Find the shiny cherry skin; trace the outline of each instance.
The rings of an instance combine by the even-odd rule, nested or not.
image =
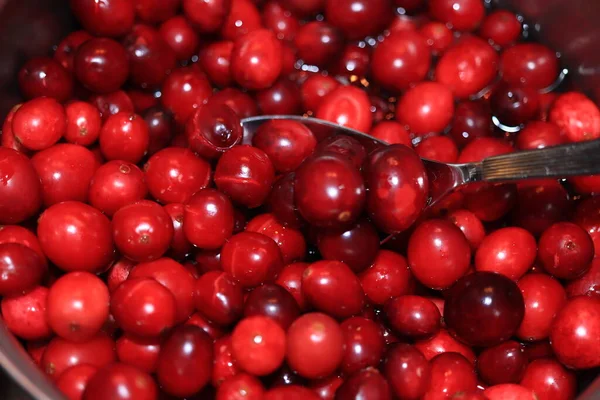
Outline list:
[[[302,60],[305,64],[314,65],[320,67],[324,67],[331,63],[341,52],[343,48],[343,38],[340,31],[325,21],[311,21],[301,26],[296,35],[294,42],[297,52],[297,57]]]
[[[110,311],[119,325],[125,332],[142,337],[157,337],[175,325],[176,317],[176,300],[170,290],[152,278],[136,278],[126,280],[112,293],[110,301]]]
[[[164,81],[161,92],[162,92],[161,100],[164,108],[172,113],[176,122],[183,125],[193,114],[195,110],[205,103],[212,93],[212,88],[206,76],[201,69],[193,65],[187,67],[175,69]]]
[[[567,92],[559,96],[554,102],[550,111],[549,120],[564,131],[568,141],[574,142],[595,139],[600,137],[600,111],[594,102],[581,93],[575,92]]]
[[[360,89],[352,86],[339,86],[326,96],[322,101],[316,111],[316,117],[322,119],[363,132],[368,132],[372,124],[371,103],[366,93]]]
[[[232,351],[237,364],[241,369],[255,376],[262,376],[267,375],[273,372],[283,363],[286,351],[286,337],[285,332],[281,326],[275,321],[265,316],[258,315],[244,318],[237,324],[232,333]]]
[[[176,328],[162,344],[157,367],[157,379],[164,391],[174,396],[181,397],[190,396],[199,391],[209,382],[212,370],[213,348],[211,338],[201,329],[194,326],[185,326]]]
[[[201,190],[194,194],[185,206],[183,217],[183,230],[186,238],[193,244],[202,249],[219,249],[233,233],[234,225],[234,210],[229,198],[222,193],[212,188],[207,188]]]
[[[301,109],[300,90],[297,83],[289,79],[283,79],[278,80],[268,88],[259,91],[256,95],[257,103],[263,114],[271,115],[275,114],[290,115],[301,114]]]
[[[387,381],[377,369],[373,368],[366,368],[366,369],[359,371],[348,377],[335,392],[335,399],[349,399],[370,398],[384,400],[391,400],[392,398],[391,389]]]
[[[270,87],[278,77],[281,72],[282,65],[281,58],[282,51],[280,43],[273,32],[265,29],[258,29],[238,38],[234,41],[234,45],[231,56],[231,70],[233,79],[244,88],[253,90],[264,89]]]
[[[25,155],[15,150],[4,147],[0,147],[0,176],[2,176],[2,184],[0,188],[0,224],[13,224],[20,223],[35,215],[42,205],[42,190],[41,183],[33,164]]]
[[[360,312],[364,306],[364,294],[359,280],[350,268],[345,264],[339,261],[332,261],[324,260],[313,263],[304,271],[302,279],[302,288],[305,299],[317,309],[337,318],[347,318]]]
[[[89,187],[88,197],[91,205],[104,213],[108,216],[112,216],[116,211],[125,206],[145,198],[148,192],[144,174],[135,164],[124,161],[114,160],[106,163],[98,168],[92,177]]]
[[[479,0],[432,0],[429,4],[429,12],[432,17],[436,19],[449,24],[456,30],[461,31],[473,31],[479,26],[485,15],[485,10],[483,1]]]
[[[332,135],[320,141],[315,150],[315,154],[325,154],[332,153],[335,155],[340,155],[352,162],[355,167],[359,169],[361,168],[367,156],[367,150],[360,141],[350,136],[344,135]]]
[[[521,344],[515,341],[510,340],[494,346],[487,348],[479,355],[477,365],[478,374],[484,381],[490,385],[496,385],[504,383],[516,383],[520,382],[524,375],[528,363],[527,356]]]
[[[133,366],[141,370],[150,374],[156,370],[157,361],[161,345],[159,338],[142,338],[126,333],[124,333],[116,342],[116,350],[119,361]]]
[[[225,336],[226,332],[223,328],[217,325],[206,318],[200,313],[196,312],[186,321],[184,325],[191,325],[196,326],[200,328],[209,335],[212,339],[216,340]]]
[[[518,126],[525,123],[534,118],[538,114],[539,106],[539,95],[536,89],[527,86],[523,87],[503,85],[500,85],[493,90],[490,100],[492,111],[494,115],[503,125],[510,126]]]
[[[600,254],[600,202],[595,197],[591,197],[580,202],[576,209],[572,220],[588,232],[594,242],[595,250],[595,254]]]
[[[262,24],[260,12],[255,4],[252,0],[231,0],[231,8],[221,28],[220,32],[222,37],[227,40],[233,40],[246,34],[262,28]]]
[[[541,359],[532,361],[527,367],[520,383],[523,386],[533,390],[539,400],[567,400],[575,397],[577,388],[576,376],[573,372],[567,369],[557,361],[553,359]]]
[[[600,259],[596,260],[596,257],[591,263],[591,265],[588,271],[576,279],[569,281],[565,288],[568,297],[572,297],[580,295],[586,295],[600,297]]]
[[[477,389],[477,377],[473,366],[462,354],[449,352],[447,353],[439,354],[430,361],[431,369],[431,384],[424,396],[425,399],[445,399],[457,393],[473,391]]]
[[[414,346],[424,355],[427,360],[433,359],[436,355],[449,352],[453,352],[461,354],[473,364],[476,362],[476,357],[471,347],[459,341],[449,334],[446,329],[440,329],[437,334],[436,334],[430,338],[422,339],[416,342]]]
[[[469,36],[462,39],[457,43],[448,49],[442,56],[436,66],[435,73],[435,80],[451,88],[455,96],[461,100],[477,93],[486,87],[496,75],[499,61],[499,57],[494,49],[485,41],[479,38],[473,36]],[[440,0],[450,3],[450,1],[444,0]]]
[[[419,399],[427,392],[431,379],[431,368],[429,363],[422,353],[416,348],[408,344],[397,344],[390,348],[387,352],[383,368],[383,372],[393,392],[397,397],[405,399]]]
[[[314,391],[303,386],[296,384],[290,384],[290,385],[274,387],[266,392],[263,400],[319,400],[320,398]]]
[[[16,225],[0,225],[0,244],[13,243],[22,245],[34,251],[40,258],[40,260],[44,266],[47,265],[47,260],[45,255],[42,250],[39,240],[34,232],[24,227]],[[31,275],[35,277],[34,268],[31,268]],[[18,277],[22,277],[20,273]]]
[[[273,214],[268,213],[259,215],[254,218],[247,223],[245,230],[249,232],[255,232],[263,234],[269,237],[275,241],[279,247],[285,264],[303,260],[306,254],[306,242],[301,231],[288,227],[286,227],[279,223]]]
[[[367,299],[372,303],[378,305],[384,305],[389,299],[407,294],[411,291],[413,280],[407,261],[402,255],[391,251],[381,249],[377,254],[373,262],[367,269],[360,273],[359,278]]]
[[[199,58],[198,62],[212,83],[220,87],[224,87],[231,86],[233,79],[230,68],[231,60],[231,55],[233,48],[233,42],[224,40],[211,43],[203,47],[200,51],[198,56]]]
[[[214,365],[212,371],[211,382],[214,387],[219,387],[220,384],[227,379],[240,374],[243,373],[237,366],[233,357],[232,350],[231,335],[227,335],[215,340],[213,344]]]
[[[358,216],[362,210],[365,197],[365,191],[363,181],[358,170],[344,157],[329,153],[315,156],[305,161],[296,172],[294,186],[295,203],[300,213],[308,222],[321,227],[337,227],[351,224]]]
[[[268,196],[275,177],[273,165],[267,154],[260,149],[247,145],[236,146],[226,151],[219,160],[215,169],[214,178],[215,183],[218,189],[230,197],[234,203],[238,203],[249,208],[254,208],[263,204]]]
[[[485,389],[483,393],[488,400],[501,400],[509,398],[523,400],[536,400],[537,397],[533,390],[529,389],[517,384],[500,384]]]
[[[558,145],[565,143],[565,139],[560,129],[554,124],[541,121],[531,121],[518,133],[516,141],[516,147],[522,150],[525,150],[541,148]]]
[[[568,193],[562,185],[554,180],[543,184],[519,185],[517,192],[516,206],[513,212],[513,224],[523,227],[535,235],[538,236],[555,223],[563,220],[570,214],[572,206]]]
[[[128,161],[132,163],[138,163],[144,156],[147,152],[150,140],[148,127],[144,119],[137,114],[126,112],[120,112],[109,117],[104,124],[101,130],[99,138],[100,148],[104,157],[108,160],[119,160]]]
[[[98,400],[110,398],[115,399],[121,399],[134,398],[142,400],[151,400],[157,398],[158,394],[158,389],[156,384],[151,376],[145,372],[133,366],[121,363],[114,363],[114,364],[103,367],[89,380],[83,395],[82,400]]]
[[[258,109],[255,100],[247,93],[233,87],[229,87],[213,94],[210,98],[207,104],[213,105],[216,104],[225,105],[231,108],[239,118],[245,118],[257,115]]]
[[[32,152],[27,149],[15,138],[12,126],[12,122],[14,118],[16,111],[22,106],[22,102],[12,107],[8,113],[1,127],[2,129],[2,134],[0,137],[0,145],[3,147],[15,150],[24,154],[28,155]]]
[[[210,271],[221,270],[220,263],[220,249],[218,250],[203,250],[196,252],[194,258],[196,270],[202,274]]]
[[[114,257],[114,246],[109,219],[95,208],[80,202],[70,201],[56,204],[47,208],[38,220],[37,234],[42,248],[47,257],[58,267],[65,271],[77,271],[100,272],[106,269]]]
[[[117,248],[122,254],[135,261],[142,262],[149,261],[160,258],[169,248],[174,232],[173,224],[170,217],[164,209],[156,203],[148,200],[142,200],[123,207],[114,214],[112,221],[112,228],[114,240]]]
[[[79,30],[69,33],[58,45],[54,53],[53,58],[62,65],[64,69],[71,73],[73,72],[75,55],[78,49],[83,43],[92,38],[91,34],[84,30]]]
[[[19,87],[22,94],[28,99],[45,96],[53,98],[62,103],[70,99],[73,93],[73,78],[65,69],[61,64],[53,59],[45,57],[31,58],[19,71],[18,77]]]
[[[344,374],[350,375],[368,367],[377,367],[379,364],[384,352],[384,341],[381,329],[376,322],[363,317],[351,317],[340,324],[345,340],[345,352],[342,362],[341,369]]]
[[[274,281],[277,275],[283,266],[283,259],[278,246],[272,239],[265,235],[253,232],[244,232],[233,235],[222,248],[221,255],[221,265],[224,271],[228,273],[245,288],[255,287],[262,283]]]
[[[112,39],[104,38],[91,38],[80,46],[75,57],[74,64],[74,70],[76,78],[88,89],[97,93],[109,93],[117,90],[126,82],[129,72],[129,65],[127,57],[127,53],[122,45]]]
[[[242,400],[240,399],[256,400],[263,399],[265,390],[260,380],[253,376],[246,373],[241,373],[223,381],[218,387],[215,399],[218,400]]]
[[[415,222],[424,207],[428,197],[428,181],[426,172],[422,162],[415,152],[403,145],[390,145],[371,152],[363,168],[363,173],[368,191],[366,205],[369,214],[377,227],[387,233],[403,231]],[[389,162],[396,159],[398,162]]]
[[[2,317],[7,329],[18,338],[29,340],[38,340],[50,338],[53,332],[46,318],[48,289],[42,286],[38,286],[22,295],[13,295],[9,297],[4,297],[0,302],[0,308],[2,313]]]
[[[23,294],[39,285],[43,277],[47,270],[46,261],[33,249],[23,244],[6,242],[0,244],[0,295],[5,296],[18,295]]]
[[[121,90],[117,90],[112,92],[95,95],[89,98],[90,103],[96,106],[104,122],[112,115],[122,112],[127,112],[132,113],[135,111],[133,102],[127,93]]]
[[[60,143],[37,153],[30,159],[42,183],[42,197],[46,207],[65,201],[75,201],[86,202],[88,198],[88,188],[98,165],[93,153],[85,147],[77,145]]]
[[[208,33],[218,31],[224,23],[229,12],[230,13],[232,1],[230,0],[211,0],[207,1],[197,0],[183,0],[183,9],[184,15],[194,27],[196,29],[203,33]]]
[[[499,343],[511,337],[517,330],[523,319],[524,313],[524,299],[517,285],[511,280],[503,275],[491,272],[475,272],[462,277],[453,287],[448,290],[444,310],[444,319],[448,327],[458,338],[472,345],[485,346],[491,346]]]
[[[523,296],[525,304],[525,312],[523,320],[516,334],[522,340],[530,341],[546,339],[549,335],[553,321],[559,311],[563,308],[567,301],[565,290],[558,281],[547,275],[539,273],[530,273],[521,278],[517,283]]]
[[[155,106],[145,110],[142,115],[148,127],[149,133],[149,144],[147,154],[151,156],[160,150],[166,147],[170,141],[174,133],[174,124],[172,115],[164,110],[159,106]]]
[[[442,289],[449,287],[467,272],[471,257],[471,249],[469,243],[462,232],[450,222],[439,219],[432,219],[419,224],[410,237],[407,256],[411,271],[416,278],[427,287]]]
[[[304,108],[304,111],[310,111],[315,112],[324,98],[341,84],[338,81],[330,76],[318,74],[313,74],[308,76],[306,80],[302,83],[300,88],[301,90],[302,104]]]
[[[484,238],[476,252],[475,257],[475,269],[478,271],[488,271],[502,274],[516,281],[530,269],[536,259],[537,247],[534,237],[527,231],[521,228],[515,227],[506,227],[493,232]]]
[[[430,300],[424,297],[412,295],[403,295],[395,298],[387,302],[384,309],[385,315],[391,327],[398,333],[404,336],[416,338],[430,336],[436,333],[440,329],[441,321],[441,315],[436,305]]]
[[[584,229],[573,223],[565,222],[561,222],[553,225],[543,232],[538,245],[538,259],[546,272],[558,278],[565,279],[574,279],[586,272],[594,256],[594,244],[589,234]]]
[[[229,274],[219,271],[209,271],[196,280],[194,291],[194,300],[196,309],[212,321],[223,326],[229,325],[235,322],[242,316],[244,304],[244,299],[243,288]]]
[[[71,272],[57,279],[50,288],[47,300],[47,316],[49,324],[54,332],[65,339],[73,341],[82,342],[94,337],[101,329],[108,317],[109,311],[109,292],[107,286],[96,276],[88,272]]]
[[[454,116],[449,133],[452,138],[459,147],[463,147],[474,139],[480,137],[490,136],[492,133],[491,111],[487,102],[479,101],[468,101],[457,104],[455,109]]]
[[[177,16],[167,20],[160,25],[159,32],[164,42],[168,44],[174,52],[177,60],[182,61],[188,60],[195,54],[199,44],[199,36],[188,21],[183,16]]]
[[[442,162],[451,163],[456,162],[458,155],[458,149],[451,138],[447,136],[432,136],[426,138],[420,142],[416,149],[417,154],[422,158]]]
[[[283,226],[297,229],[305,225],[305,221],[299,213],[295,204],[295,173],[289,173],[284,175],[283,175],[275,181],[266,203],[268,209]]]
[[[166,20],[172,17],[176,14],[181,3],[181,0],[135,0],[135,6],[136,15],[138,18],[146,23],[158,23]]]
[[[431,49],[433,54],[437,55],[441,54],[450,46],[454,40],[453,32],[444,24],[440,22],[433,21],[425,24],[419,28],[419,33],[425,37],[428,45]]]
[[[522,29],[521,23],[515,14],[506,10],[495,10],[487,15],[480,26],[479,35],[494,42],[497,46],[505,47],[515,42],[519,37],[521,35]]]
[[[252,145],[264,151],[270,158],[276,171],[280,173],[284,173],[294,171],[306,158],[312,154],[317,144],[316,139],[311,131],[304,125],[295,121],[285,120],[273,120],[261,125],[253,137]]]
[[[596,334],[600,326],[600,299],[586,296],[578,296],[570,299],[557,315],[552,324],[550,335],[550,342],[558,360],[567,367],[574,369],[584,369],[597,367],[600,363],[600,347],[598,343],[600,336]]]
[[[287,332],[287,345],[286,356],[287,364],[301,376],[306,378],[313,379],[324,377],[332,373],[341,365],[344,355],[344,335],[339,325],[333,318],[321,313],[307,313],[298,318],[290,327]]]
[[[424,37],[413,31],[408,31],[400,33],[392,33],[381,42],[373,51],[371,63],[371,73],[375,81],[384,87],[395,92],[399,92],[406,89],[411,85],[424,80],[429,70],[431,63],[431,52]]]
[[[294,38],[300,26],[300,22],[296,15],[291,13],[288,8],[278,2],[272,1],[265,3],[261,11],[263,24],[266,28],[273,31],[278,39],[286,41],[292,41]]]
[[[79,400],[81,399],[89,381],[96,373],[99,369],[94,366],[86,364],[81,364],[69,368],[60,376],[56,383],[57,388],[70,400]]]
[[[249,317],[259,315],[267,317],[275,321],[285,330],[287,329],[300,314],[300,309],[298,304],[292,295],[286,289],[281,286],[273,284],[265,284],[253,289],[247,297],[244,306],[244,316]]]
[[[391,0],[361,1],[347,0],[340,2],[330,0],[325,2],[325,14],[327,21],[340,30],[348,40],[361,40],[368,36],[372,36],[376,35],[387,26],[392,16],[390,12],[391,6]]]
[[[210,179],[210,166],[207,161],[196,156],[192,151],[185,149],[170,147],[161,150],[156,153],[149,159],[144,168],[146,180],[150,194],[157,200],[162,203],[187,203],[196,192],[208,186]]]
[[[317,245],[322,258],[328,260],[336,260],[344,262],[356,273],[363,271],[372,264],[379,251],[379,236],[375,227],[367,219],[362,219],[346,230],[319,232],[317,239]]]
[[[306,268],[310,265],[307,263],[299,262],[286,265],[280,272],[275,282],[277,284],[286,289],[295,299],[301,310],[306,310],[308,307],[307,301],[304,296],[302,288],[302,277]]]
[[[459,209],[453,211],[448,214],[447,219],[457,226],[463,233],[469,242],[473,250],[475,250],[480,246],[486,235],[485,229],[480,219],[470,211],[463,209]]]
[[[12,132],[16,141],[23,145],[26,149],[39,151],[48,148],[57,142],[66,131],[66,116],[64,107],[55,100],[47,97],[39,97],[26,102],[16,110],[12,122]]]
[[[42,357],[41,363],[41,367],[46,374],[53,380],[57,379],[65,370],[76,365],[85,364],[91,365],[100,368],[116,362],[115,341],[102,332],[93,338],[85,342],[80,343],[68,341],[59,337],[54,337],[49,343]]]
[[[66,130],[64,134],[64,138],[67,142],[84,146],[88,146],[96,142],[99,136],[102,122],[100,112],[92,105],[83,101],[75,101],[65,105],[66,121]]]
[[[396,117],[398,121],[407,126],[412,133],[419,135],[434,132],[441,132],[451,122],[454,111],[453,95],[449,88],[437,82],[422,82],[407,91],[402,97],[396,109]]]
[[[129,279],[142,278],[152,278],[168,289],[174,296],[176,303],[176,322],[181,322],[186,321],[193,311],[194,307],[194,278],[182,265],[170,258],[165,257],[154,261],[139,264],[129,273]]]
[[[163,38],[159,31],[150,26],[141,24],[136,24],[128,35],[123,40],[123,45],[127,53],[129,61],[129,81],[133,84],[142,88],[158,88],[168,75],[176,66],[176,56],[175,52]]]
[[[526,86],[535,89],[543,89],[554,83],[558,76],[559,63],[555,52],[542,44],[534,43],[521,43],[513,46],[503,52],[501,56],[500,67],[500,74],[505,82],[515,86]]]
[[[203,157],[211,159],[217,158],[224,152],[230,149],[241,142],[243,134],[239,117],[236,114],[232,108],[225,104],[210,103],[202,106],[194,112],[186,125],[185,133],[191,149]]]
[[[402,144],[408,147],[412,147],[412,143],[410,134],[402,124],[394,121],[382,121],[373,126],[369,133],[372,136],[389,144]]]
[[[135,9],[134,2],[123,0],[109,0],[103,3],[101,8],[95,0],[74,0],[70,2],[71,9],[78,20],[86,31],[96,36],[119,37],[127,33],[133,26],[135,15]]]

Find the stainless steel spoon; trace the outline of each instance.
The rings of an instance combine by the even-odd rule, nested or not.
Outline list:
[[[502,182],[541,178],[563,178],[571,176],[600,174],[600,139],[590,141],[574,143],[534,150],[513,152],[508,154],[490,157],[479,162],[458,164],[448,164],[426,159],[422,159],[428,174],[430,186],[428,207],[432,206],[458,188],[467,184],[477,182]],[[333,135],[347,135],[359,140],[369,148],[388,145],[387,144],[366,134],[331,122],[310,117],[287,115],[266,115],[243,119],[242,124],[244,131],[244,143],[250,144],[253,136],[260,125],[271,120],[292,120],[302,123],[314,132],[319,132],[319,137],[324,138]]]

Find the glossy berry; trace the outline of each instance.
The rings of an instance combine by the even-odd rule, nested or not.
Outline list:
[[[27,340],[39,340],[46,339],[52,336],[52,330],[46,318],[48,289],[42,286],[38,286],[24,294],[5,297],[1,300],[0,304],[3,320],[9,332],[19,338]]]
[[[264,29],[259,29],[248,33],[236,39],[232,50],[231,61],[231,70],[233,78],[236,82],[245,88],[254,90],[267,88],[273,84],[280,74],[282,66],[281,61],[281,45],[276,37],[271,31]]]
[[[39,151],[48,148],[57,142],[67,130],[65,108],[55,100],[47,97],[40,97],[26,102],[16,110],[12,122],[12,131],[15,139],[27,149]]]
[[[207,101],[212,93],[212,88],[205,74],[196,66],[192,65],[187,67],[176,69],[163,81],[161,101],[164,108],[172,113],[176,122],[180,124],[185,124],[188,119],[193,115],[194,111]]]
[[[364,91],[352,86],[339,86],[333,90],[322,100],[315,114],[317,118],[336,123],[343,126],[363,132],[369,132],[373,121],[371,110],[370,100]]]
[[[126,161],[114,160],[106,163],[98,168],[93,175],[90,183],[88,196],[90,204],[108,216],[114,215],[120,208],[145,198],[148,191],[145,179],[144,174],[136,165]]]
[[[242,286],[237,283],[229,274],[219,271],[209,271],[196,280],[194,287],[194,301],[196,309],[198,310],[210,320],[222,326],[229,325],[237,321],[242,315],[244,304],[244,295]]]
[[[362,317],[351,317],[340,324],[345,340],[345,352],[341,368],[344,373],[350,375],[368,367],[377,367],[384,352],[384,340],[382,331],[376,322]]]
[[[558,60],[555,52],[543,45],[536,43],[522,43],[511,47],[503,52],[501,58],[500,74],[505,82],[517,86],[526,86],[536,89],[543,89],[551,85],[558,78]]]
[[[510,45],[520,37],[522,29],[521,23],[515,14],[506,10],[496,10],[496,11],[489,13],[484,19],[480,28],[479,34],[484,38],[491,40],[496,44],[503,47]]]
[[[202,249],[219,249],[233,233],[234,225],[234,210],[229,198],[215,189],[207,188],[196,192],[185,206],[183,217],[183,231],[187,239],[193,244]]]
[[[541,359],[532,361],[527,367],[520,383],[523,386],[533,390],[539,400],[549,400],[553,399],[560,400],[567,400],[575,397],[576,389],[576,377],[573,372],[568,370],[556,360],[552,359]]]
[[[283,362],[286,350],[286,339],[285,332],[278,323],[267,317],[263,316],[253,316],[242,319],[236,326],[232,334],[232,345],[233,355],[239,367],[244,370],[254,375],[260,376],[267,375],[275,371]]]
[[[414,347],[408,344],[397,344],[390,348],[386,355],[383,368],[383,372],[388,381],[393,392],[397,397],[411,399],[417,399],[422,397],[428,389],[431,381],[431,368],[429,363],[422,353]]]
[[[549,120],[564,131],[568,141],[574,142],[595,139],[600,137],[600,111],[596,105],[588,98],[583,94],[576,92],[568,92],[559,96],[554,102],[550,111]]]
[[[38,211],[42,204],[42,190],[40,181],[36,171],[30,160],[23,154],[15,150],[3,147],[0,147],[0,176],[2,176],[2,186],[0,186],[0,193],[2,200],[0,203],[0,224],[13,224],[22,222],[31,217]]]
[[[435,82],[424,82],[418,84],[406,92],[402,97],[396,108],[396,117],[398,121],[407,126],[411,132],[418,135],[433,132],[441,132],[449,124],[452,119],[454,111],[453,94],[446,86]]]
[[[301,231],[294,229],[290,227],[286,227],[279,223],[273,214],[268,213],[256,216],[246,224],[245,230],[249,232],[255,232],[263,234],[269,237],[275,241],[279,247],[285,264],[288,264],[295,261],[300,261],[304,259],[306,254],[306,241]]]
[[[109,117],[104,124],[101,130],[99,138],[100,148],[104,157],[109,160],[122,160],[134,163],[138,163],[147,152],[150,140],[148,127],[144,119],[139,116],[139,115],[127,112],[120,112]]]
[[[264,284],[252,290],[246,298],[244,306],[244,316],[247,317],[258,315],[264,316],[276,321],[285,331],[300,314],[300,308],[293,295],[288,292],[284,287],[274,284]]]
[[[80,400],[90,379],[95,375],[98,370],[98,368],[94,366],[86,364],[81,364],[68,368],[60,377],[56,383],[57,388],[70,400]]]
[[[383,400],[391,400],[391,389],[387,381],[377,369],[373,368],[368,368],[363,370],[359,371],[352,375],[336,390],[335,394],[336,398],[360,398],[361,396],[370,397]]]
[[[153,373],[156,369],[157,362],[161,344],[160,338],[142,338],[126,333],[124,333],[116,342],[116,350],[119,361],[136,367],[148,373]]]
[[[430,336],[434,334],[440,329],[441,321],[441,317],[440,312],[435,304],[431,301],[424,297],[411,295],[403,295],[395,298],[386,303],[384,309],[385,315],[390,325],[395,331],[404,336],[420,338]]]
[[[98,139],[100,132],[102,122],[100,113],[94,106],[86,102],[80,101],[75,101],[65,105],[66,121],[66,130],[64,134],[64,138],[67,142],[84,146],[88,146],[92,144]]]
[[[263,398],[265,390],[260,381],[255,377],[246,373],[240,373],[223,381],[218,387],[216,395],[216,400],[225,400],[243,398],[245,397],[249,399],[259,399]]]
[[[297,52],[297,57],[302,60],[307,64],[320,67],[324,67],[331,63],[343,51],[343,38],[340,31],[325,21],[312,21],[301,26],[296,35],[294,42]]]
[[[98,3],[93,0],[74,0],[69,3],[73,12],[85,30],[96,36],[118,37],[127,33],[131,28],[133,24],[135,16],[135,12],[134,3],[126,0],[110,0],[105,2],[102,7],[98,7]]]
[[[433,0],[429,2],[429,12],[432,17],[436,19],[449,24],[455,29],[459,31],[471,31],[477,28],[485,15],[485,11],[483,1],[479,0]]]
[[[185,134],[191,149],[205,158],[213,159],[218,157],[225,152],[241,142],[243,133],[239,118],[232,108],[226,104],[217,104],[209,103],[198,108],[193,114],[186,124]]]
[[[554,224],[545,231],[540,238],[538,246],[538,259],[546,272],[558,278],[567,279],[573,279],[584,273],[589,267],[594,255],[594,251],[592,239],[587,232],[575,224],[566,222]]]
[[[436,356],[430,361],[431,369],[431,384],[424,397],[429,399],[442,398],[447,398],[448,395],[452,396],[457,393],[473,391],[477,389],[477,379],[474,366],[462,355],[457,353],[447,352]]]
[[[45,96],[53,98],[62,103],[70,99],[73,93],[73,79],[64,67],[51,58],[41,57],[30,59],[20,70],[18,75],[19,87],[24,96],[28,99]]]
[[[47,269],[45,258],[43,258],[33,249],[23,244],[6,242],[0,244],[0,294],[3,296],[20,295],[36,287],[41,281]]]
[[[120,363],[115,363],[99,369],[97,373],[89,380],[83,395],[82,400],[97,400],[109,398],[113,398],[117,399],[126,398],[121,393],[127,393],[132,397],[142,400],[151,400],[158,396],[158,389],[156,384],[150,375],[132,366]]]
[[[510,340],[500,344],[486,349],[479,355],[478,360],[477,367],[479,375],[485,382],[491,385],[495,385],[505,383],[516,383],[520,382],[524,375],[528,363],[526,354],[520,343]]]
[[[391,5],[389,0],[363,1],[358,2],[354,1],[334,1],[330,0],[325,2],[325,15],[328,22],[342,31],[345,37],[351,40],[360,40],[367,36],[372,36],[377,34],[387,25],[391,18],[390,10]]]
[[[114,40],[106,38],[94,38],[87,41],[80,46],[75,57],[74,64],[74,71],[77,78],[86,88],[96,93],[109,93],[118,90],[125,82],[129,73],[129,66],[127,58],[127,54],[123,46]]]
[[[166,20],[160,27],[159,32],[162,38],[171,48],[174,52],[177,59],[183,61],[192,57],[196,51],[199,45],[199,37],[191,25],[184,17],[178,16]]]
[[[386,303],[389,299],[409,293],[412,288],[413,278],[405,258],[400,254],[387,250],[382,249],[378,253],[371,266],[360,274],[359,278],[367,299],[373,304],[382,305]]]

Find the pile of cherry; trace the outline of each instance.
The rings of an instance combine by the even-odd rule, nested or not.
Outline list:
[[[600,261],[594,258],[600,241],[600,176],[468,187],[424,213],[428,196],[428,177],[418,156],[448,162],[476,161],[491,155],[600,138],[600,111],[585,95],[558,84],[561,72],[558,54],[541,44],[526,41],[526,25],[509,10],[487,10],[482,0],[201,0],[71,0],[72,10],[83,29],[69,34],[49,56],[27,60],[17,77],[25,102],[12,108],[2,127],[0,157],[0,289],[2,318],[10,331],[21,340],[34,361],[69,399],[339,399],[508,399],[569,400],[576,396],[580,374],[600,366]],[[391,144],[377,149],[348,137],[316,132],[297,122],[273,121],[262,125],[253,137],[245,137],[239,119],[254,115],[303,113],[355,128]],[[381,244],[388,233],[400,233]]]

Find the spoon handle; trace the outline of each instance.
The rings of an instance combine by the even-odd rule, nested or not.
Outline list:
[[[591,175],[600,174],[600,139],[590,141],[574,143],[534,150],[517,152],[486,158],[481,162],[481,178],[485,181],[507,181],[534,178],[556,177],[557,178],[580,175]]]

